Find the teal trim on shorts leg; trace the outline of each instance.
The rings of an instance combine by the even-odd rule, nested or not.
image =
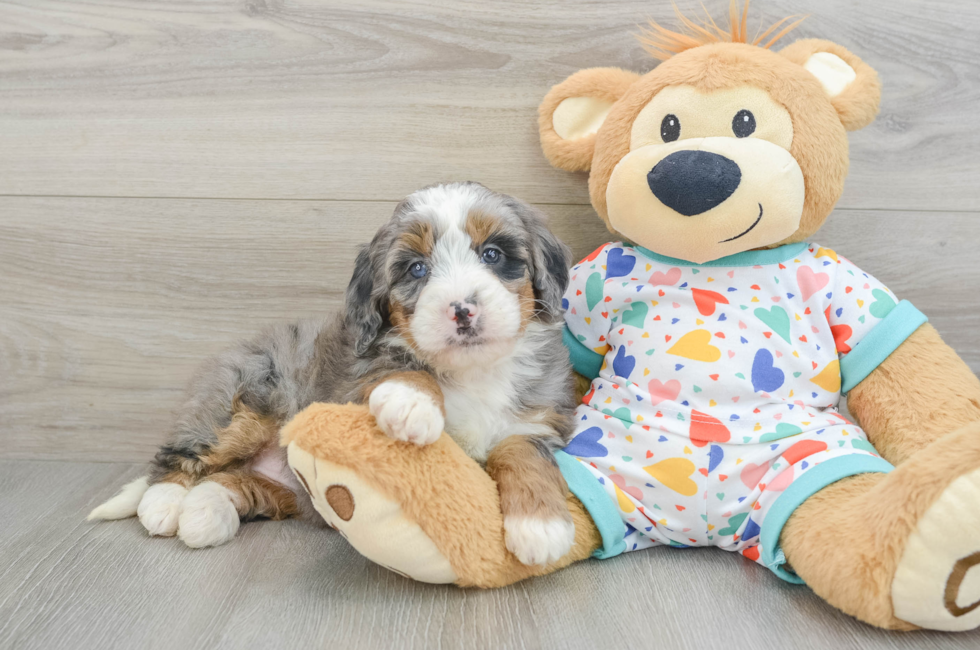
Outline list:
[[[841,393],[847,393],[862,381],[908,338],[914,332],[929,319],[907,300],[903,300],[888,313],[840,362],[842,384]]]
[[[592,555],[599,559],[606,559],[623,553],[627,547],[624,538],[626,528],[614,505],[594,475],[581,464],[579,460],[558,449],[554,454],[558,466],[572,494],[578,498],[589,513],[602,538],[603,546]]]
[[[574,369],[578,374],[582,375],[591,380],[599,376],[600,371],[604,356],[587,347],[581,342],[576,339],[566,324],[563,329],[563,343],[568,349],[571,362]]]
[[[888,473],[895,468],[883,459],[875,456],[854,454],[856,455],[841,456],[822,462],[804,473],[785,490],[772,506],[767,514],[763,523],[760,539],[763,563],[779,577],[788,582],[796,584],[805,584],[802,579],[785,568],[786,558],[778,543],[783,527],[795,510],[809,498],[827,486],[849,476],[867,473]]]

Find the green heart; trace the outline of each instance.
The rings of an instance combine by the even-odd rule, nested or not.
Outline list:
[[[732,517],[728,521],[728,527],[718,530],[718,534],[724,536],[735,535],[741,525],[748,516],[748,513],[741,513]]]
[[[850,440],[853,448],[869,452],[873,454],[878,455],[878,453],[871,443],[866,440],[858,438]]]
[[[695,385],[694,387],[693,385],[693,389],[695,393],[699,393],[703,390],[699,387]]]
[[[787,342],[790,342],[790,319],[787,312],[782,308],[777,305],[768,310],[761,308],[754,309],[754,315]]]
[[[607,409],[603,409],[603,413],[621,420],[624,424],[626,429],[629,429],[632,424],[632,416],[630,410],[625,407],[621,407],[614,411]]]
[[[742,373],[740,372],[735,374],[736,377],[744,380],[745,379],[745,375]]]
[[[896,304],[893,298],[884,291],[880,289],[875,289],[871,292],[876,301],[870,305],[869,310],[872,316],[882,319],[895,308]]]
[[[622,314],[622,323],[625,325],[630,325],[642,329],[644,325],[644,321],[648,312],[648,308],[646,302],[635,302],[630,309]]]
[[[800,372],[794,372],[793,374],[794,378],[798,378],[800,377],[802,373]]]
[[[650,356],[651,355],[655,352],[655,349],[651,349],[647,351],[646,350],[646,355]]]
[[[597,272],[590,275],[586,283],[586,298],[589,311],[592,311],[595,306],[603,299],[603,281],[600,273]]]
[[[717,493],[716,496],[720,501],[724,499],[725,494],[723,493]]]
[[[627,456],[623,456],[622,459],[624,462],[628,462],[627,463],[632,461],[632,457]]]
[[[746,443],[748,443],[753,439],[749,436],[743,436],[743,441]]]
[[[794,425],[785,423],[779,423],[776,427],[776,431],[764,434],[760,438],[760,442],[764,443],[784,438],[802,433],[802,429]]]

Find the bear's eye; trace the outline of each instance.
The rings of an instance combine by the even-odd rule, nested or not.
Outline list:
[[[665,143],[676,141],[679,137],[681,128],[679,119],[674,114],[668,114],[663,119],[661,125],[661,137]]]
[[[742,109],[734,116],[732,124],[732,129],[736,137],[743,138],[752,134],[756,129],[756,122],[753,114],[749,110]]]

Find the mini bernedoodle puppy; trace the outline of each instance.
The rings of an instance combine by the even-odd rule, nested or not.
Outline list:
[[[234,538],[240,522],[259,517],[278,519],[314,512],[307,496],[286,464],[285,453],[278,445],[278,429],[311,402],[367,402],[380,428],[392,438],[424,446],[436,440],[444,430],[473,458],[484,464],[499,486],[507,547],[525,564],[547,564],[569,551],[575,532],[565,504],[566,486],[551,453],[564,446],[572,428],[573,386],[568,354],[561,341],[562,297],[568,281],[569,251],[548,229],[543,216],[523,202],[473,183],[453,183],[420,189],[399,204],[390,220],[358,254],[343,313],[322,321],[280,325],[235,346],[205,363],[191,383],[189,396],[179,411],[170,440],[156,455],[148,476],[133,482],[89,515],[89,519],[118,519],[136,514],[150,535],[175,536],[193,548],[220,545]]]

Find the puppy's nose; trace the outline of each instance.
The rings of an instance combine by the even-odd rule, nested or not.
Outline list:
[[[654,166],[647,176],[648,185],[655,196],[665,205],[685,216],[694,216],[710,210],[723,202],[732,195],[740,184],[741,174],[738,164],[724,156],[706,151],[685,150],[675,152],[667,156]]]
[[[465,301],[459,302],[452,302],[447,309],[447,316],[450,320],[455,321],[458,329],[467,329],[475,325],[478,317],[478,310],[475,304]]]

